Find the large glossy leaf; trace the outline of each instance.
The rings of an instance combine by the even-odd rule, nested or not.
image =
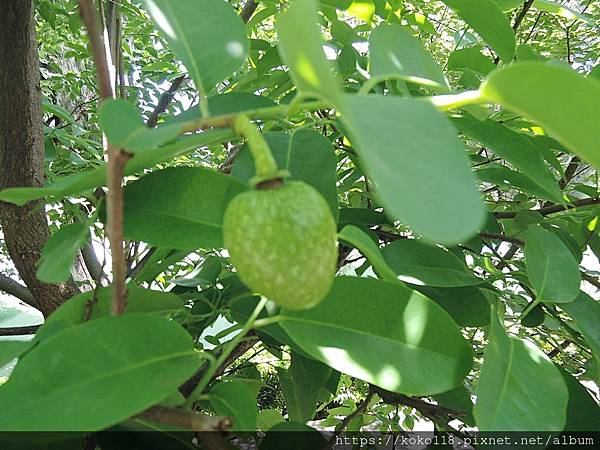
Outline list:
[[[87,224],[75,223],[63,227],[51,236],[43,248],[39,267],[36,274],[38,279],[47,283],[58,283],[67,280],[77,252],[86,242],[89,238],[89,229]]]
[[[232,429],[239,431],[255,431],[258,411],[256,400],[256,396],[252,389],[248,384],[241,381],[227,381],[219,383],[212,387],[209,393],[209,397],[211,405],[217,414],[228,417],[232,417],[233,421]]]
[[[557,235],[537,225],[532,225],[527,229],[525,251],[527,272],[531,283],[535,289],[538,301],[552,303],[564,303],[572,301],[579,295],[581,279],[577,261],[569,249]]]
[[[321,134],[309,129],[299,129],[291,134],[276,132],[265,133],[265,138],[280,169],[287,170],[291,175],[291,179],[300,180],[315,187],[323,196],[331,207],[334,218],[338,216],[338,202],[336,184],[336,173],[337,159],[331,142]],[[247,184],[255,173],[254,162],[250,150],[245,146],[236,158],[231,174]]]
[[[507,64],[511,62],[513,58],[515,49],[515,34],[507,19],[493,0],[477,0],[476,2],[471,0],[442,0],[445,4],[456,12],[468,25],[472,27],[497,54]]]
[[[552,136],[572,151],[591,164],[600,167],[600,154],[597,144],[600,140],[600,129],[597,125],[600,121],[600,111],[597,106],[600,101],[600,83],[596,80],[587,78],[568,68],[539,62],[524,62],[511,65],[491,74],[481,87],[481,93],[491,101],[495,102],[538,123]]]
[[[324,387],[332,372],[331,368],[313,359],[306,358],[296,353],[292,353],[290,366],[288,370],[280,372],[279,378],[286,403],[289,420],[304,423],[313,419],[315,414],[319,395],[319,390]]]
[[[125,211],[124,220],[124,235],[131,239],[144,241],[153,245],[178,249],[222,247],[222,218],[228,203],[234,196],[247,189],[245,185],[233,178],[209,169],[201,168],[177,167],[154,172],[127,186],[124,192]]]
[[[44,326],[60,321],[66,321],[74,325],[82,323],[86,320],[91,320],[107,316],[111,314],[112,288],[104,287],[98,289],[94,292],[84,292],[69,299],[65,302],[47,318]],[[141,313],[166,314],[177,311],[183,308],[184,302],[180,297],[172,293],[140,288],[129,284],[125,313]]]
[[[403,239],[395,241],[383,248],[382,252],[386,262],[395,272],[400,280],[417,285],[444,287],[472,286],[484,282],[472,274],[464,263],[453,254],[439,247],[427,244],[419,240],[409,239]]]
[[[593,353],[598,362],[600,363],[600,302],[593,299],[584,292],[580,292],[578,296],[574,301],[559,305],[575,322],[577,328],[585,338]]]
[[[181,131],[181,127],[177,125],[164,125],[157,128],[148,128],[136,108],[125,100],[117,99],[109,99],[102,104],[99,111],[99,121],[110,144],[117,148],[126,150],[131,153],[147,151],[155,148],[176,138]]]
[[[380,249],[376,243],[372,240],[366,232],[355,226],[351,225],[347,225],[338,234],[340,240],[348,242],[362,253],[369,261],[379,276],[384,280],[389,282],[393,282],[397,280],[397,274],[389,267],[384,259]]]
[[[0,404],[11,406],[0,410],[0,430],[29,431],[77,430],[86,431],[99,430],[120,422],[163,400],[196,371],[200,363],[190,336],[177,324],[159,316],[128,314],[95,320],[67,329],[40,343],[20,361],[8,382],[0,388]]]
[[[474,176],[469,167],[464,147],[458,138],[456,131],[449,121],[430,104],[416,100],[393,97],[347,95],[342,115],[366,169],[377,186],[377,192],[388,216],[404,222],[426,239],[434,242],[455,243],[465,239],[476,233],[484,218],[484,209]]]
[[[550,200],[559,203],[564,202],[560,188],[546,164],[538,148],[529,137],[492,120],[481,121],[469,115],[462,116],[453,118],[453,122],[461,132],[478,141],[487,148],[491,150],[498,156],[511,163],[531,180],[545,191]]]
[[[341,277],[336,279],[331,291],[324,301],[314,308],[300,312],[283,311],[282,326],[301,348],[313,357],[342,372],[389,390],[411,395],[425,395],[443,392],[458,386],[471,367],[471,352],[455,323],[438,305],[420,294],[402,286],[368,278]]]
[[[244,63],[249,47],[245,25],[229,3],[218,0],[203,0],[199,3],[195,0],[143,0],[144,5],[171,48],[186,66],[201,94],[205,95],[218,83],[238,69]]]
[[[480,431],[561,431],[565,423],[568,394],[567,387],[560,372],[542,351],[528,341],[512,339],[508,336],[495,311],[493,311],[488,344],[486,348],[477,391],[477,400],[474,410],[475,419]]]
[[[600,431],[600,407],[584,386],[575,378],[563,369],[560,369],[562,375],[568,389],[569,395],[566,424],[564,430],[568,432],[573,431]]]
[[[490,306],[483,292],[478,288],[469,286],[465,287],[453,287],[447,288],[424,286],[414,286],[414,288],[435,302],[445,310],[454,320],[458,325],[466,327],[480,327],[489,324],[490,312]]]
[[[341,101],[340,89],[333,75],[332,66],[327,60],[323,50],[317,10],[314,0],[294,0],[290,6],[277,17],[276,28],[279,40],[278,47],[282,58],[289,67],[293,79],[299,91],[307,95],[315,95],[329,100],[335,103]]]
[[[65,177],[54,183],[44,187],[34,188],[10,188],[0,191],[0,200],[20,205],[39,198],[52,198],[59,199],[63,197],[81,193],[106,184],[106,164],[101,164],[98,168],[88,171],[75,173]],[[158,163],[168,161],[175,157],[193,150],[197,148],[222,142],[234,136],[230,130],[210,130],[199,134],[182,137],[175,143],[134,155],[125,166],[125,175],[131,175]]]
[[[370,72],[373,77],[399,77],[407,81],[414,81],[421,84],[428,84],[440,88],[446,87],[447,83],[441,70],[428,52],[423,47],[418,39],[412,33],[409,28],[396,24],[384,22],[371,32],[369,42]]]
[[[6,340],[0,340],[0,369],[7,364],[13,359],[18,357],[24,353],[34,344],[32,340],[10,339]]]

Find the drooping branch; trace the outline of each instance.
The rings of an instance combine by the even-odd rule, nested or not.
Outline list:
[[[107,200],[107,232],[111,250],[112,263],[113,291],[112,314],[120,314],[125,310],[127,292],[125,283],[127,270],[123,242],[123,199],[122,182],[125,166],[131,155],[119,149],[112,147],[109,143],[107,151],[108,159],[107,182],[108,189]],[[106,100],[114,97],[108,63],[101,31],[98,26],[98,21],[95,8],[91,0],[79,0],[80,12],[91,44],[93,57],[96,66],[99,89],[101,97]]]

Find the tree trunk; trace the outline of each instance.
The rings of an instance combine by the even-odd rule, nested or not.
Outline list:
[[[36,45],[32,4],[32,0],[0,0],[0,87],[0,189],[11,187],[39,186],[43,183],[44,163],[43,119],[41,105],[41,93],[39,81],[39,63]],[[79,292],[72,282],[55,285],[42,284],[36,277],[36,271],[42,248],[49,236],[49,231],[43,202],[35,201],[21,207],[0,202],[0,220],[7,249],[21,277],[31,292],[34,306],[47,316],[67,298]]]

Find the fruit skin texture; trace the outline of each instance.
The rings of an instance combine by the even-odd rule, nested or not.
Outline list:
[[[293,310],[307,309],[316,306],[329,292],[335,275],[337,259],[337,241],[336,224],[328,204],[316,189],[300,181],[289,181],[276,188],[247,191],[238,195],[229,203],[224,216],[223,228],[224,242],[240,278],[249,287],[285,308]]]

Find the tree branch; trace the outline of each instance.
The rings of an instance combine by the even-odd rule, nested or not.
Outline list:
[[[0,290],[1,290],[13,296],[34,307],[37,307],[37,303],[33,297],[31,293],[27,287],[14,280],[6,275],[0,274]]]
[[[541,208],[537,210],[531,210],[539,213],[544,216],[576,208],[588,206],[596,205],[600,204],[600,198],[588,198],[584,199],[575,201],[568,205],[554,205],[546,207]],[[493,212],[494,216],[498,219],[511,219],[516,217],[517,213],[516,211],[508,211],[504,212]]]
[[[220,431],[224,431],[230,428],[232,424],[231,419],[226,417],[201,415],[180,409],[162,407],[160,406],[154,406],[136,416],[136,418],[144,419],[181,428],[198,432]]]
[[[528,0],[524,3],[523,7],[517,16],[513,25],[513,30],[516,32],[520,26],[523,20],[530,9],[535,0]]]
[[[150,128],[156,127],[158,120],[159,115],[166,111],[167,107],[174,97],[175,93],[186,79],[186,75],[182,75],[182,76],[175,78],[168,89],[161,96],[155,108],[151,114],[146,122],[146,126]]]
[[[248,23],[258,6],[258,3],[253,0],[247,0],[241,12],[240,11],[240,16],[245,23]]]
[[[31,335],[35,334],[42,324],[38,325],[29,326],[15,327],[0,327],[0,336],[12,336]]]
[[[90,239],[81,249],[81,253],[85,264],[93,280],[98,280],[99,282],[104,275],[102,265],[98,259],[91,240]]]
[[[119,314],[125,311],[127,291],[125,283],[127,271],[123,244],[123,199],[122,182],[125,166],[131,155],[119,149],[114,148],[109,144],[107,149],[108,159],[107,182],[108,187],[107,202],[107,232],[111,250],[112,264],[113,290],[112,313]],[[105,100],[114,98],[102,34],[99,28],[95,8],[90,0],[79,0],[80,12],[91,44],[93,57],[96,66],[100,95]]]

